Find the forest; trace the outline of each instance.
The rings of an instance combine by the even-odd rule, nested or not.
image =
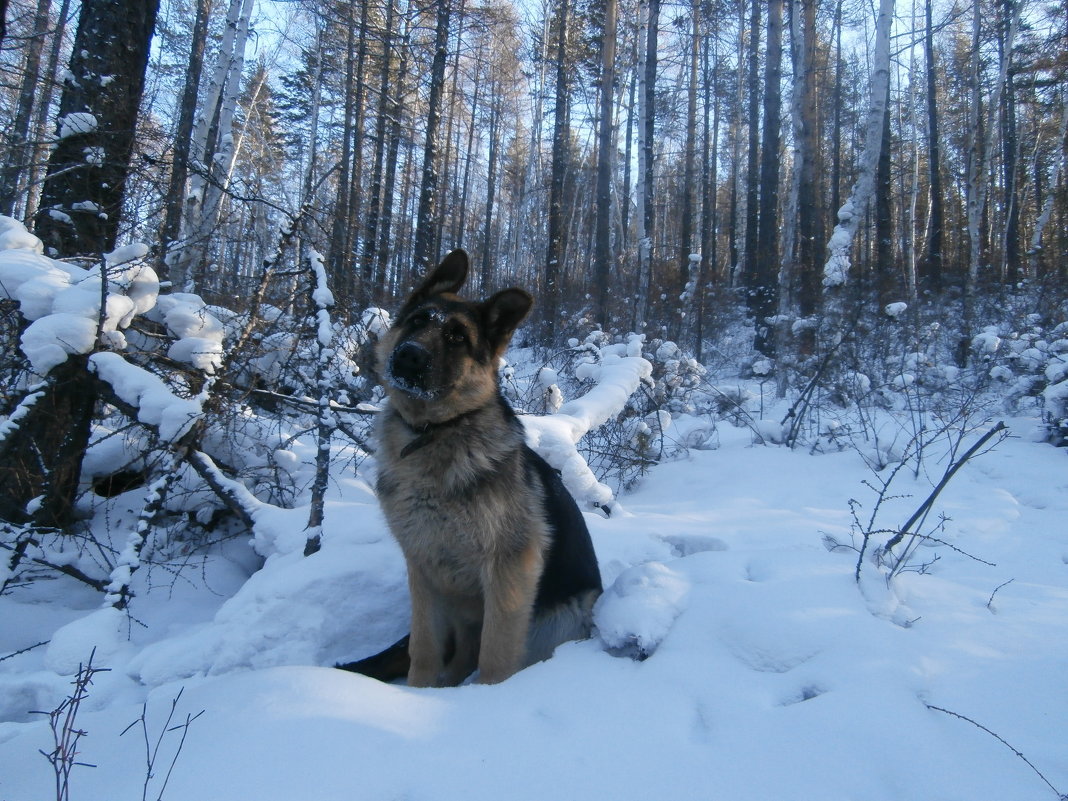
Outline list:
[[[819,320],[832,307],[845,318],[898,301],[941,312],[970,339],[985,302],[1002,309],[1026,295],[1038,314],[1055,316],[1065,293],[1068,214],[1065,180],[1068,10],[1061,4],[1024,0],[753,2],[574,0],[518,4],[456,0],[368,2],[9,0],[0,50],[0,104],[6,123],[0,145],[0,212],[26,222],[59,258],[93,257],[129,240],[149,243],[156,273],[175,287],[235,305],[255,291],[282,234],[293,241],[296,265],[321,252],[342,314],[393,303],[440,254],[456,246],[469,250],[481,288],[521,283],[539,296],[540,339],[560,343],[586,325],[669,337],[698,356],[723,329],[725,309],[743,305],[763,355],[813,352],[813,338],[791,335],[791,324]]]
[[[517,340],[566,378],[583,351],[621,342],[656,365],[643,401],[615,409],[617,428],[585,453],[595,472],[623,487],[665,453],[663,424],[656,448],[636,433],[647,416],[728,412],[744,392],[696,404],[693,392],[723,372],[775,387],[769,397],[792,400],[783,429],[769,437],[793,446],[824,435],[818,409],[915,389],[936,392],[968,375],[970,390],[1038,405],[1056,443],[1067,433],[1063,324],[1068,317],[1068,6],[1024,0],[833,2],[558,0],[540,5],[452,0],[377,3],[144,0],[8,0],[0,49],[0,212],[5,218],[3,405],[9,417],[0,446],[0,506],[16,566],[37,531],[77,530],[88,490],[105,497],[178,475],[162,465],[190,465],[239,522],[251,519],[238,498],[247,486],[284,506],[304,491],[281,482],[272,456],[251,465],[229,437],[249,425],[284,442],[312,431],[322,444],[339,435],[363,448],[376,399],[371,346],[394,305],[445,251],[462,247],[471,254],[473,294],[519,284],[536,294],[536,310]],[[119,353],[123,365],[197,411],[168,438],[98,365]],[[553,412],[561,401],[550,371],[513,396],[527,412]],[[126,438],[121,461],[99,476],[85,474],[85,450],[108,436]],[[331,456],[328,443],[317,457],[310,530],[317,531]],[[172,501],[154,500],[148,518]]]

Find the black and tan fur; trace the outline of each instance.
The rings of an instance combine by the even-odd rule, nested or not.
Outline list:
[[[500,682],[525,666],[549,657],[560,642],[590,636],[592,605],[602,590],[597,562],[583,517],[555,471],[525,444],[522,425],[498,389],[497,365],[515,330],[532,306],[532,296],[520,289],[506,289],[478,303],[456,296],[467,276],[468,260],[464,251],[453,251],[430,273],[403,306],[377,349],[378,367],[389,400],[378,425],[378,495],[384,514],[407,562],[412,609],[407,678],[412,686],[454,686],[477,670],[481,683]],[[345,667],[384,678],[403,660],[403,640],[387,652]]]

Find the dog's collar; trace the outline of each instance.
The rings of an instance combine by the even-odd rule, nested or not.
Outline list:
[[[401,449],[399,455],[402,459],[430,444],[436,435],[442,430],[456,426],[481,411],[480,407],[440,422],[429,422],[419,426],[414,426],[398,415],[408,428],[415,433],[416,437]]]

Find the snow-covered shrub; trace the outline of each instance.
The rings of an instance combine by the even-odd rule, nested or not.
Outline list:
[[[597,328],[580,338],[572,338],[565,349],[543,356],[538,364],[533,350],[517,350],[510,357],[513,361],[501,369],[504,392],[518,409],[532,414],[563,418],[575,412],[575,404],[609,402],[595,413],[596,424],[583,428],[577,448],[589,470],[614,493],[630,488],[652,465],[690,449],[712,447],[716,440],[714,408],[718,397],[708,386],[706,369],[672,341],[656,340],[649,342],[641,334],[611,335]],[[616,386],[615,392],[605,395],[605,386]],[[630,382],[640,373],[640,380],[630,386]]]
[[[973,351],[987,368],[987,373],[1008,411],[1039,410],[1045,421],[1049,442],[1059,446],[1068,445],[1068,320],[1046,329],[1037,313],[1027,316],[1020,330],[1010,330],[1008,325],[985,327],[971,342]]]
[[[372,410],[358,404],[372,395],[363,364],[376,334],[388,325],[388,315],[372,309],[351,327],[330,319],[325,274],[314,257],[308,270],[264,283],[232,308],[208,304],[194,293],[162,292],[143,245],[125,246],[85,267],[44,257],[39,241],[16,221],[0,217],[0,291],[6,299],[7,338],[22,335],[0,368],[0,395],[6,399],[7,418],[0,426],[0,449],[5,449],[22,426],[38,425],[34,404],[46,394],[58,392],[49,373],[75,356],[82,359],[98,398],[87,445],[79,459],[81,482],[71,508],[78,514],[74,525],[55,535],[17,524],[0,531],[0,544],[17,555],[5,562],[4,589],[44,569],[64,572],[108,593],[106,602],[125,605],[133,572],[157,559],[189,556],[219,540],[255,528],[258,512],[266,506],[287,508],[303,505],[317,480],[324,486],[322,457],[331,455],[330,437],[357,444],[339,451],[360,457]],[[277,537],[263,538],[262,556],[269,556]],[[107,526],[80,525],[77,520],[107,520]],[[25,511],[32,522],[36,500]]]

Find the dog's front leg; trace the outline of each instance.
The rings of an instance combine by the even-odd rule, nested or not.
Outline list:
[[[479,658],[479,682],[488,684],[501,682],[523,667],[528,633],[533,615],[533,608],[543,561],[540,547],[533,546],[517,557],[500,558],[490,565],[484,578],[485,606]]]
[[[444,666],[445,634],[436,606],[436,594],[419,568],[409,561],[408,572],[412,614],[409,648],[410,664],[407,685],[415,687],[425,687],[438,686]]]

